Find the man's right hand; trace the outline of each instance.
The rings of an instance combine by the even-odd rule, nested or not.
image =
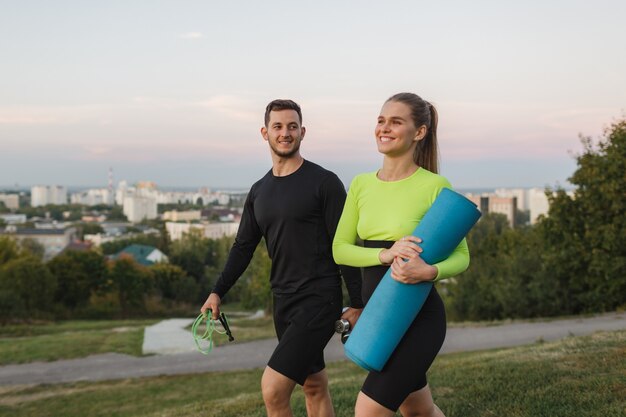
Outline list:
[[[363,308],[355,309],[357,308],[348,307],[342,314],[341,319],[343,319],[347,320],[350,324],[350,329],[354,329],[354,327],[360,316],[363,310]]]
[[[217,320],[220,314],[221,298],[215,293],[211,293],[201,308],[201,312],[204,314],[210,309],[212,312],[212,316],[213,320]]]

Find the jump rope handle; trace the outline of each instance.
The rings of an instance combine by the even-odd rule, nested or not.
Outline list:
[[[222,311],[221,313],[218,318],[218,319],[222,325],[228,337],[229,342],[235,341],[234,340],[234,338],[232,334],[227,320],[225,315]]]
[[[234,336],[233,336],[228,323],[225,313],[221,312],[219,316],[218,315],[218,319],[225,331],[229,341],[230,342],[234,341]],[[205,314],[206,314],[208,320],[212,320],[212,309],[208,309]]]

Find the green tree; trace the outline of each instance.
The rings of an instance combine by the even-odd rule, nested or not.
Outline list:
[[[160,294],[163,299],[174,301],[196,302],[198,294],[198,285],[193,278],[189,277],[182,268],[178,266],[164,263],[159,263],[150,267],[155,288]]]
[[[20,250],[14,239],[8,236],[0,236],[0,267],[10,261],[19,257],[20,255]]]
[[[205,269],[205,278],[200,283],[200,296],[198,301],[204,301],[217,280],[226,263],[227,259],[234,242],[234,237],[229,236],[225,236],[215,240],[209,240],[209,253],[207,257],[207,266]],[[243,288],[243,284],[233,286],[224,299],[225,302],[240,301]],[[245,278],[238,280],[245,283]]]
[[[14,290],[10,289],[4,289],[0,288],[0,323],[4,324],[8,323],[11,319],[15,318],[24,317],[24,308],[23,303],[16,294]],[[0,282],[2,282],[2,271],[0,271]]]
[[[85,235],[99,234],[104,233],[104,230],[100,224],[96,223],[77,223],[73,225],[77,228],[77,232],[79,239],[83,240]]]
[[[41,260],[44,258],[45,251],[45,247],[40,243],[36,239],[26,238],[20,241],[20,246],[23,252],[30,254]]]
[[[187,274],[191,276],[199,282],[205,275],[205,267],[208,265],[214,265],[214,258],[215,254],[214,250],[215,242],[203,237],[200,230],[192,229],[189,232],[184,234],[182,238],[171,243],[169,257],[170,263],[177,265],[183,269]]]
[[[0,236],[0,322],[5,323],[12,318],[24,316],[25,309],[22,301],[14,288],[8,283],[3,284],[5,281],[4,275],[5,271],[5,265],[21,256],[20,249],[15,240],[7,236]]]
[[[501,282],[505,273],[501,250],[501,242],[505,233],[511,230],[505,215],[500,214],[485,214],[469,233],[467,239],[471,257],[470,268],[454,281],[444,283],[447,296],[447,308],[451,317],[456,320],[496,319],[501,317],[502,311],[495,289]]]
[[[528,210],[517,210],[515,214],[515,223],[516,227],[522,227],[528,225],[530,222],[530,211]]]
[[[250,263],[243,275],[241,281],[242,290],[241,299],[242,305],[246,308],[261,308],[266,311],[270,311],[272,306],[272,297],[270,283],[269,279],[271,270],[271,261],[268,254],[265,242],[261,240]]]
[[[109,281],[112,289],[117,295],[121,311],[122,317],[128,317],[133,313],[143,311],[144,307],[144,295],[150,288],[150,284],[149,271],[135,262],[131,257],[122,257],[111,263],[109,271]]]
[[[159,234],[159,239],[158,243],[156,247],[164,253],[169,255],[170,251],[171,240],[166,228],[165,222],[160,222],[158,226]]]
[[[4,264],[0,269],[0,298],[6,302],[7,297],[13,297],[12,306],[15,310],[9,313],[13,317],[42,317],[53,310],[54,293],[56,288],[56,279],[39,259],[31,255],[25,255],[12,260]],[[4,305],[0,310],[6,309]]]
[[[81,270],[85,272],[89,277],[90,287],[92,292],[98,292],[103,290],[105,286],[107,277],[107,265],[105,257],[97,251],[91,250],[87,251],[68,251],[63,254],[74,259],[80,266]]]
[[[55,276],[58,284],[55,296],[55,300],[71,310],[86,306],[88,303],[91,295],[103,289],[106,278],[106,265],[104,257],[95,251],[66,251],[49,261],[47,265],[52,274]]]
[[[548,193],[550,204],[549,215],[541,222],[541,230],[547,243],[545,260],[553,276],[569,294],[572,300],[571,312],[612,310],[626,304],[626,246],[623,241],[626,236],[626,134],[626,118],[622,118],[608,127],[596,144],[590,137],[582,137],[583,152],[576,157],[578,168],[569,180],[576,186],[573,197],[560,189],[553,193]]]
[[[536,226],[542,238],[543,250],[542,258],[546,271],[546,279],[553,283],[552,294],[556,309],[562,314],[576,314],[586,310],[580,296],[590,290],[588,283],[587,270],[587,262],[585,252],[588,248],[583,239],[584,222],[582,213],[578,212],[580,208],[563,190],[559,190],[554,193],[548,193],[550,204],[549,215],[542,218]]]
[[[117,205],[112,207],[107,216],[108,221],[127,221],[127,219],[126,215],[124,215],[122,207]]]
[[[81,269],[79,264],[72,257],[62,254],[52,259],[47,265],[50,271],[57,279],[57,287],[54,300],[73,311],[80,305],[88,302],[90,294],[89,281],[88,275]]]
[[[56,205],[50,204],[49,205],[36,207],[24,206],[20,205],[20,209],[17,210],[16,213],[26,214],[28,218],[37,217],[49,217],[57,221],[61,221],[66,219],[63,213],[68,212],[68,219],[72,221],[81,219],[84,207],[83,205],[73,204]]]
[[[499,309],[497,318],[511,318],[534,317],[557,313],[549,308],[555,304],[542,302],[545,300],[554,300],[552,283],[545,279],[541,257],[541,240],[537,232],[531,228],[523,227],[515,229],[508,229],[500,236],[498,248],[500,268],[499,274],[495,281],[492,289]]]

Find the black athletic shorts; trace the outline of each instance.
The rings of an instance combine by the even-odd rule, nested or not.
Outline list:
[[[334,323],[342,315],[342,294],[340,285],[335,287],[308,288],[292,294],[274,294],[274,324],[279,342],[268,363],[269,367],[302,385],[309,375],[319,372],[325,368],[323,351],[334,332]]]
[[[434,285],[422,308],[381,371],[371,371],[368,375],[361,390],[366,395],[390,410],[396,411],[409,394],[423,388],[427,385],[426,373],[439,351],[444,342],[446,331],[446,318],[444,305]],[[364,302],[368,301],[376,287],[388,269],[388,266],[374,266],[363,269],[363,279],[362,294]],[[364,246],[373,247],[390,247],[394,242],[366,241]],[[380,337],[385,337],[383,332]],[[391,321],[394,315],[390,315]]]

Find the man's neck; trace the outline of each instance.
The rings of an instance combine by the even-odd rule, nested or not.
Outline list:
[[[302,165],[304,161],[303,157],[299,153],[287,158],[276,156],[278,155],[272,155],[272,163],[273,161],[272,171],[273,175],[279,177],[287,176],[293,173],[299,169]]]

